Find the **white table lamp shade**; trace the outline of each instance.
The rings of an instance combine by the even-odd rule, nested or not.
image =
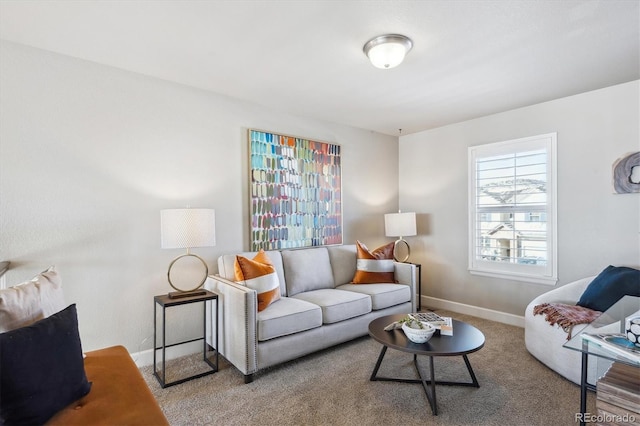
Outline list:
[[[215,209],[186,209],[169,209],[161,210],[161,247],[165,249],[178,248],[210,247],[215,246],[216,242],[215,235]]]
[[[407,213],[395,213],[385,214],[385,235],[388,237],[396,237],[413,236],[417,235],[416,224],[416,217],[415,212],[409,212]]]

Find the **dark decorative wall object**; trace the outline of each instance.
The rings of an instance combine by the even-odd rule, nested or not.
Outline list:
[[[640,193],[640,151],[626,155],[613,163],[613,172],[614,188],[616,193]]]

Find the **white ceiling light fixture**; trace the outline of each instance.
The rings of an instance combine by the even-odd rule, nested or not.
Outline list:
[[[403,35],[395,34],[386,34],[374,38],[370,40],[364,45],[363,50],[373,65],[378,68],[385,69],[393,68],[399,65],[404,59],[407,53],[411,50],[413,43],[411,39]]]

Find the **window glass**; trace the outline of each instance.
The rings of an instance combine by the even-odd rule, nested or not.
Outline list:
[[[469,215],[470,219],[469,268],[472,273],[554,284],[556,280],[556,250],[555,163],[556,133],[478,146],[469,148]]]

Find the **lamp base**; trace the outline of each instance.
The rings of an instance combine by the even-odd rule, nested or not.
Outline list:
[[[401,238],[397,240],[396,240],[394,244],[394,250],[393,255],[394,259],[396,262],[405,263],[409,259],[410,253],[410,247],[406,240],[405,240]],[[398,247],[400,243],[403,243],[406,247],[406,255],[402,258],[401,258],[397,255],[398,251]]]
[[[195,290],[193,291],[180,291],[172,292],[168,293],[168,297],[172,299],[182,298],[196,296],[201,296],[206,294],[206,290]]]
[[[168,281],[171,287],[177,291],[168,293],[169,298],[174,298],[172,299],[196,296],[200,296],[206,294],[206,290],[200,289],[207,279],[208,273],[208,267],[202,258],[194,254],[187,252],[187,253],[177,257],[170,263],[167,275]],[[185,259],[186,258],[194,258],[202,264],[203,268],[203,273],[201,281],[194,287],[183,289],[177,286],[172,282],[171,273],[173,267],[176,262],[181,259]]]

